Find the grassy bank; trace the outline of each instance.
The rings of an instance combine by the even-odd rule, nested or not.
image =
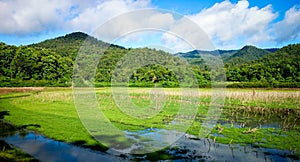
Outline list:
[[[14,161],[31,162],[38,162],[38,160],[25,153],[24,153],[20,150],[16,148],[14,148],[10,146],[4,141],[0,140],[0,161]]]
[[[274,90],[258,89],[227,89],[223,112],[219,120],[219,124],[215,126],[207,137],[211,138],[215,141],[227,144],[239,143],[270,148],[274,148],[291,150],[300,155],[300,143],[299,139],[300,135],[300,99],[300,91],[293,89],[278,89]],[[22,127],[39,132],[50,138],[102,150],[106,149],[103,145],[99,144],[87,131],[82,124],[78,116],[74,103],[72,89],[68,88],[47,88],[43,89],[22,91],[12,91],[0,94],[0,107],[1,117],[17,126]],[[96,94],[101,110],[110,121],[119,129],[132,131],[141,130],[147,128],[165,128],[172,123],[182,103],[180,95],[180,89],[172,88],[166,88],[164,92],[165,96],[163,105],[154,104],[155,107],[148,106],[151,105],[150,99],[154,96],[149,95],[151,88],[129,88],[130,100],[139,107],[135,114],[126,114],[127,109],[119,109],[117,104],[114,101],[111,88],[96,88]],[[210,105],[211,97],[211,89],[200,89],[200,99],[189,104],[197,105],[198,109],[194,121],[187,132],[200,137],[199,131],[205,118]],[[265,121],[279,122],[278,127],[272,127],[272,125],[267,127],[261,126]],[[146,115],[148,118],[138,118],[134,115]]]
[[[7,143],[3,140],[0,140],[0,161],[14,161],[31,162],[38,161],[38,160],[27,154],[23,152],[17,148],[15,148]],[[1,119],[0,118],[0,137],[4,137],[7,135],[14,134],[15,132],[18,128],[17,128],[10,124],[5,122]],[[5,112],[1,112],[0,115],[1,118],[6,114]]]

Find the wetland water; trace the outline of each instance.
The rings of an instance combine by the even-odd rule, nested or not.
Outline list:
[[[98,152],[88,149],[61,142],[49,139],[39,134],[35,134],[34,132],[30,132],[23,136],[18,133],[14,135],[3,138],[5,142],[18,148],[34,157],[39,160],[44,162],[65,161],[69,162],[80,161],[121,161],[116,157],[102,152]]]
[[[245,146],[241,146],[237,144],[230,145],[215,143],[210,139],[196,139],[185,138],[188,136],[182,136],[179,140],[163,152],[166,154],[171,155],[173,160],[181,160],[188,159],[210,161],[245,161],[243,160],[252,161],[297,161],[292,152],[285,150],[272,149],[253,147],[251,145]],[[22,135],[18,132],[15,134],[0,138],[12,146],[19,148],[23,151],[42,161],[116,161],[147,160],[146,156],[141,155],[119,154],[113,150],[109,150],[105,152],[96,151],[53,140],[45,137],[42,135],[32,132],[28,132]],[[158,129],[146,129],[141,131],[133,132],[126,131],[127,135],[133,138],[139,136],[148,137],[152,137],[157,140],[159,138],[161,133],[165,133],[168,130]]]
[[[199,139],[192,135],[164,129],[148,128],[137,131],[125,131],[127,138],[136,141],[134,146],[123,152],[129,152],[142,146],[146,146],[147,142],[158,145],[165,141],[165,135],[168,134],[179,140],[153,156],[166,155],[167,159],[178,161],[184,160],[207,161],[299,161],[299,156],[294,151],[266,148],[253,144],[239,145],[241,144],[224,144],[216,142],[212,139],[206,138]],[[38,133],[34,132],[11,129],[12,126],[6,123],[1,123],[2,128],[7,127],[7,131],[1,128],[0,139],[12,146],[20,149],[24,152],[29,154],[39,160],[48,162],[57,161],[133,161],[160,160],[160,157],[151,157],[147,155],[136,155],[121,153],[114,150],[110,149],[105,152],[97,151],[50,139]],[[231,109],[224,112],[218,122],[219,126],[225,128],[235,128],[240,129],[247,127],[252,128],[265,129],[269,128],[288,131],[292,130],[299,133],[299,111],[289,110],[282,109],[282,112],[265,112],[259,109],[251,110]],[[222,133],[212,133],[211,136],[219,138],[225,137]]]

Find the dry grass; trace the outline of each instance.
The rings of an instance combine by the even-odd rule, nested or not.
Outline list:
[[[10,88],[3,87],[5,88],[0,88],[0,95],[2,94],[6,94],[14,92],[23,92],[36,91],[40,91],[46,89],[43,87],[8,87]]]
[[[295,90],[293,91],[271,90],[249,90],[245,91],[227,90],[226,93],[226,99],[228,104],[231,105],[240,105],[242,109],[245,105],[247,107],[270,108],[283,108],[296,109],[300,109],[300,91]]]
[[[182,91],[177,88],[166,88],[154,93],[158,95],[165,95],[167,99],[174,100],[179,100],[178,96],[185,97],[200,97],[196,104],[203,104],[200,99],[206,98],[221,97],[226,97],[225,104],[229,105],[242,106],[239,108],[243,108],[243,106],[247,106],[265,108],[270,108],[268,106],[272,105],[278,108],[285,108],[300,109],[300,90],[296,89],[284,89],[266,90],[260,89],[256,90],[252,89],[227,89],[223,90],[213,89],[191,89]],[[150,88],[143,88],[139,89],[129,89],[129,94],[140,94],[140,96],[132,96],[132,98],[145,98],[146,95],[151,93],[152,89]],[[177,96],[177,98],[170,97],[172,96]]]
[[[265,101],[273,101],[292,100],[297,100],[299,103],[300,95],[300,91],[254,91],[256,90],[248,91],[230,91],[230,90],[226,92],[226,97],[227,95],[228,99],[237,99],[245,101],[254,101],[258,100]]]
[[[58,92],[41,92],[37,94],[36,94],[33,96],[34,100],[38,100],[44,102],[50,102],[61,101],[68,102],[73,101],[73,95],[72,91],[62,91]]]
[[[218,94],[218,90],[210,89],[188,89],[182,90],[178,88],[162,88],[155,90],[151,88],[128,88],[129,92],[130,98],[149,100],[151,99],[150,94],[155,97],[156,96],[164,96],[166,100],[171,101],[183,101],[181,97],[187,97],[186,99],[190,98],[200,97],[201,100],[191,100],[196,104],[202,104],[201,99],[206,98],[210,98],[214,95],[226,95],[225,105],[231,105],[240,106],[240,108],[247,106],[262,108],[268,108],[264,106],[274,105],[279,108],[287,108],[300,109],[300,90],[291,89],[283,90],[268,90],[236,89],[229,89],[221,90]],[[43,91],[36,93],[32,94],[34,99],[40,101],[45,102],[66,101],[68,102],[73,101],[72,89],[65,89],[56,91],[55,89],[53,90],[46,89],[42,87],[24,87],[20,88],[0,88],[0,94],[4,94],[14,92],[22,92]],[[102,88],[98,89],[95,89],[97,93],[111,94],[112,90],[111,88]]]

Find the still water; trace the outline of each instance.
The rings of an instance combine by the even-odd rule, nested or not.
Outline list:
[[[209,139],[200,139],[196,140],[183,136],[176,142],[163,152],[166,154],[171,155],[171,159],[175,161],[189,160],[202,161],[295,161],[300,160],[294,157],[292,152],[285,150],[251,147],[253,146],[228,145],[217,143],[213,143],[213,141]],[[47,138],[34,132],[29,132],[24,136],[17,132],[15,134],[0,138],[0,139],[4,140],[9,144],[20,149],[38,159],[45,162],[76,161],[133,161],[131,160],[146,161],[150,160],[144,155],[132,155],[119,153],[111,149],[105,152],[102,152],[76,146],[66,143]],[[133,132],[126,131],[127,135],[133,138],[137,136],[153,137],[155,139],[159,138],[160,134],[165,132],[168,130],[158,129],[146,129],[141,131]]]

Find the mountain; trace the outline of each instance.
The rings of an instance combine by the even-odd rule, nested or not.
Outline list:
[[[4,43],[0,43],[0,86],[17,86],[24,85],[28,86],[61,85],[70,85],[73,77],[80,81],[84,84],[88,82],[111,82],[112,77],[117,68],[122,67],[123,63],[130,64],[142,65],[136,69],[132,66],[121,68],[121,71],[131,73],[124,75],[120,74],[116,74],[117,78],[125,81],[129,78],[132,83],[152,83],[154,77],[156,82],[162,82],[167,79],[166,84],[178,85],[175,75],[167,68],[181,70],[183,72],[188,70],[179,65],[186,64],[176,57],[172,57],[172,55],[163,51],[149,48],[143,48],[127,49],[120,46],[107,43],[81,32],[75,32],[63,36],[46,40],[39,43],[19,47],[7,45]],[[142,57],[153,62],[161,62],[163,65],[148,64],[150,65],[143,65],[143,59],[138,55],[145,55]],[[77,76],[72,75],[74,71],[83,73]],[[84,51],[86,55],[78,55],[79,50]],[[129,61],[120,60],[125,56],[130,58]],[[166,68],[167,63],[172,64]],[[164,57],[167,61],[162,62]]]
[[[73,32],[75,33],[67,34],[67,35],[51,39],[46,40],[39,43],[29,45],[29,47],[49,49],[62,56],[66,56],[70,57],[74,59],[81,45],[86,39],[88,37],[89,37],[87,34],[80,32]],[[94,38],[90,37],[90,38],[90,40],[95,42],[96,44],[98,41],[98,40]]]
[[[186,58],[198,58],[202,56],[200,55],[207,54],[214,55],[218,55],[222,56],[223,55],[235,53],[238,50],[216,50],[212,51],[198,50],[192,50],[194,51],[190,51],[185,53],[181,52],[174,54],[176,56]]]
[[[275,51],[279,50],[279,48],[266,48],[268,49],[263,49],[265,50],[272,53],[277,52]]]
[[[85,33],[81,32],[72,32],[74,33],[67,34],[64,36],[46,40],[39,43],[29,45],[28,47],[41,48],[43,48],[51,50],[56,53],[62,56],[66,56],[71,58],[74,60],[79,50],[84,42],[89,44],[92,46],[96,46],[99,48],[105,48],[109,46],[114,47],[125,49],[123,47],[115,45],[112,45],[97,39]]]
[[[290,45],[283,47],[275,52],[267,54],[258,59],[252,61],[238,66],[227,67],[227,71],[226,75],[228,81],[249,82],[256,82],[258,81],[270,84],[274,84],[274,83],[278,84],[278,82],[300,82],[300,44],[293,44],[295,45]]]
[[[245,63],[249,63],[250,61],[258,59],[270,53],[270,51],[275,51],[278,49],[261,49],[254,46],[250,46],[249,45],[245,46],[239,50],[217,50],[211,51],[195,50],[184,53],[176,53],[175,56],[186,58],[190,63],[194,64],[195,60],[198,60],[205,55],[219,55],[221,56],[224,63],[231,66],[236,65],[244,64]]]
[[[179,57],[183,57],[192,65],[192,69],[198,81],[199,86],[205,87],[210,85],[211,77],[221,77],[224,75],[210,72],[210,67],[205,64],[215,65],[214,58],[220,56],[224,60],[226,76],[227,80],[231,82],[241,82],[240,84],[251,82],[251,86],[259,82],[266,86],[274,85],[280,83],[285,87],[300,87],[300,54],[300,44],[289,45],[279,49],[262,49],[252,46],[246,46],[238,50],[220,50],[210,51],[196,50],[184,53],[171,54],[160,50],[145,48],[131,48],[127,49],[120,46],[107,43],[81,32],[75,32],[63,36],[46,40],[39,43],[19,47],[5,44],[0,42],[0,86],[70,86],[73,77],[77,78],[84,83],[88,82],[106,84],[111,82],[113,76],[122,81],[129,81],[131,86],[151,86],[155,83],[170,87],[179,87],[179,81],[185,77],[180,74],[185,74],[188,70]],[[83,76],[74,76],[73,72],[79,69],[84,66],[88,72]],[[76,60],[79,49],[84,49],[87,55],[82,57],[81,62]],[[123,74],[115,74],[116,69],[125,73]],[[146,65],[142,62],[146,60],[153,62]],[[162,64],[154,64],[159,61]],[[123,65],[129,65],[125,69]],[[297,84],[290,84],[296,82]],[[195,85],[198,83],[191,83]]]
[[[237,51],[231,55],[224,55],[223,57],[223,61],[224,61],[226,65],[230,66],[243,64],[248,63],[253,60],[259,59],[260,58],[270,53],[266,50],[257,48],[258,47],[251,46],[247,45],[249,46],[245,46],[241,49]]]
[[[4,85],[14,85],[11,83],[16,82],[15,86],[19,86],[19,82],[22,86],[25,81],[27,85],[32,86],[38,83],[41,85],[65,84],[69,85],[71,81],[73,68],[78,51],[84,42],[89,46],[93,54],[97,54],[99,50],[109,47],[106,53],[111,56],[106,59],[101,60],[107,65],[110,64],[120,57],[115,57],[122,54],[121,50],[126,49],[116,45],[111,45],[81,32],[75,32],[62,36],[46,40],[39,43],[19,47],[7,45],[4,43],[0,43],[0,81],[2,81]],[[90,65],[87,61],[86,65]]]

